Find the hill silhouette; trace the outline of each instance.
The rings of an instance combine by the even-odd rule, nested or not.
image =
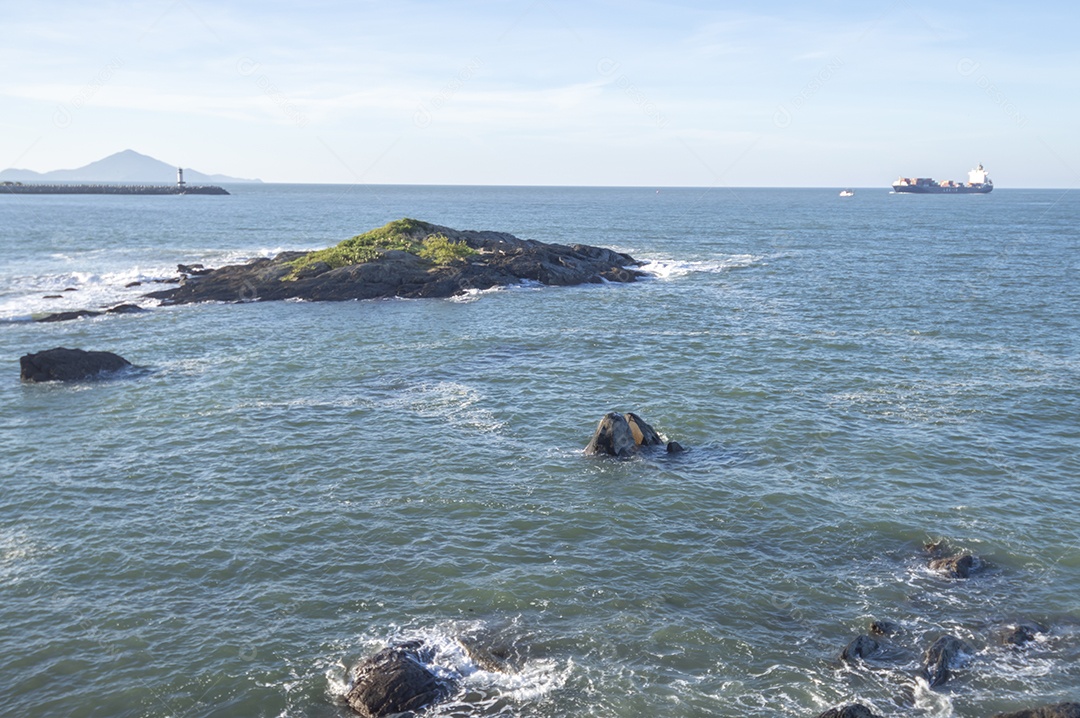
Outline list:
[[[41,173],[32,170],[12,168],[0,171],[0,181],[65,183],[76,182],[96,182],[134,184],[171,184],[176,182],[177,167],[143,154],[127,149],[78,168],[57,170]],[[221,174],[206,174],[184,167],[184,180],[190,184],[260,182],[262,180],[236,178]]]

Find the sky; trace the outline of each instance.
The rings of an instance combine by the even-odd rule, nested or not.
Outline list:
[[[978,162],[985,165],[997,187],[1077,187],[1080,183],[1080,7],[1064,2],[1017,3],[982,0],[850,2],[664,2],[583,0],[367,1],[297,3],[161,0],[92,3],[0,0],[0,166],[44,171],[76,167],[129,148],[175,165],[269,182],[513,185],[887,187],[900,175],[962,180]]]

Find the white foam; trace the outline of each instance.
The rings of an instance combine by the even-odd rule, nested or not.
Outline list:
[[[660,279],[672,279],[696,273],[720,273],[735,269],[749,267],[759,263],[766,258],[762,255],[740,254],[711,260],[685,261],[666,259],[653,259],[634,269],[650,274]]]
[[[287,249],[282,247],[265,247],[254,249],[208,249],[185,251],[178,261],[177,256],[154,258],[124,267],[102,266],[103,262],[111,263],[111,259],[96,252],[77,258],[57,253],[50,256],[53,271],[35,275],[17,275],[6,278],[6,285],[0,292],[0,320],[28,320],[37,315],[68,311],[85,310],[98,311],[122,303],[131,303],[143,306],[155,306],[158,301],[142,298],[147,293],[177,286],[159,280],[177,277],[177,263],[198,264],[214,268],[231,264],[240,264],[259,258],[270,258]],[[45,295],[60,295],[59,299],[46,299]],[[88,266],[98,266],[97,271],[82,268]],[[126,286],[137,282],[137,286]]]
[[[945,693],[933,690],[923,677],[919,676],[915,678],[914,697],[914,707],[919,714],[930,718],[948,718],[954,715],[954,709],[950,697]]]
[[[20,574],[39,550],[38,546],[26,532],[20,530],[0,532],[0,580],[6,583],[16,583]]]
[[[495,413],[482,405],[485,401],[484,396],[475,388],[459,382],[445,381],[416,384],[407,388],[401,393],[383,403],[392,408],[403,408],[426,418],[437,418],[456,428],[473,430],[482,433],[496,433],[505,428],[505,422],[497,419]]]

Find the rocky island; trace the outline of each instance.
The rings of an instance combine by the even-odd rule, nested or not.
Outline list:
[[[346,240],[331,248],[307,252],[283,252],[274,257],[212,269],[182,266],[180,285],[145,295],[167,305],[212,301],[227,302],[293,299],[324,301],[384,298],[445,298],[476,290],[512,285],[527,281],[556,286],[609,282],[632,282],[645,274],[635,268],[642,263],[614,250],[580,244],[564,245],[521,239],[505,232],[457,230],[405,217]]]

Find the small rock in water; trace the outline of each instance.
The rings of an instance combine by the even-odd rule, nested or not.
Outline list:
[[[146,309],[135,304],[129,303],[124,303],[122,304],[116,305],[105,310],[105,313],[110,314],[122,314],[139,313],[147,311]]]
[[[858,659],[863,659],[872,657],[880,651],[881,646],[879,642],[870,636],[866,635],[859,635],[848,644],[843,650],[840,655],[840,660],[848,662],[852,662]]]
[[[49,350],[25,355],[20,358],[21,380],[31,382],[60,381],[71,381],[95,377],[104,372],[112,372],[131,366],[130,362],[116,354],[102,351],[88,351],[60,347]]]
[[[975,557],[967,553],[945,558],[932,559],[929,564],[930,569],[949,577],[954,578],[969,578],[978,565]]]
[[[51,295],[43,295],[44,300],[45,299],[59,299],[63,298],[62,295],[57,294],[53,294]]]
[[[627,457],[631,455],[636,447],[633,433],[624,415],[616,412],[610,412],[602,418],[591,440],[585,449],[585,453],[589,455],[599,455],[603,454],[620,457]]]
[[[1035,640],[1038,634],[1048,632],[1048,627],[1033,621],[1023,621],[1006,626],[996,634],[1001,643],[1005,645],[1021,646]]]
[[[883,620],[875,620],[869,625],[869,630],[872,635],[889,636],[896,634],[899,630],[899,626],[895,623]]]
[[[958,638],[950,635],[946,635],[938,639],[925,653],[922,673],[932,688],[943,684],[951,678],[951,671],[960,665],[963,655],[971,653],[970,647]]]
[[[678,442],[676,441],[668,442],[666,449],[667,453],[672,454],[682,453],[687,450]]]
[[[65,292],[71,292],[78,291],[78,289],[73,287],[68,287],[63,290]]]
[[[487,635],[464,635],[458,637],[458,641],[472,660],[484,671],[506,673],[519,670],[524,663],[524,655],[512,641],[505,639],[500,639]]]
[[[128,283],[124,285],[125,288],[129,288],[141,286],[143,282],[139,281],[134,281]]]
[[[365,718],[378,718],[421,709],[446,697],[452,688],[423,663],[431,658],[432,650],[419,641],[410,641],[388,647],[361,662],[355,669],[353,683],[345,697],[346,702],[356,713]]]
[[[70,311],[52,313],[34,320],[42,323],[66,321],[88,317],[99,316],[103,312],[90,310],[81,309]]]
[[[662,445],[663,440],[651,425],[646,422],[638,415],[632,412],[623,414],[611,412],[604,416],[598,425],[591,440],[584,450],[587,455],[609,455],[624,458],[631,456],[639,447]]]

